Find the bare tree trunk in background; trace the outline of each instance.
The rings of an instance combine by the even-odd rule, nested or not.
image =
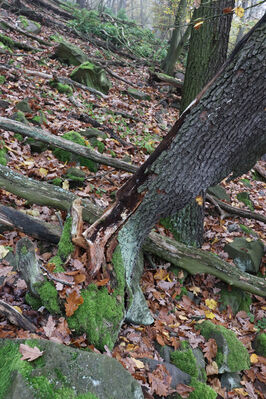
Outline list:
[[[232,14],[223,15],[223,9],[227,7],[234,7],[234,0],[221,0],[209,2],[209,0],[203,0],[199,8],[194,11],[193,19],[205,20],[199,30],[192,29],[184,84],[181,105],[181,113],[186,108],[205,85],[217,72],[226,60],[230,30],[232,18]],[[199,247],[203,244],[205,192],[201,192],[201,197],[198,202],[194,200],[188,205],[174,216],[168,219],[164,222],[178,240],[185,244]],[[221,16],[218,18],[212,18],[217,15]]]

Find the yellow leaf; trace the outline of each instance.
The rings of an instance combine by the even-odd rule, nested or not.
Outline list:
[[[242,7],[236,7],[234,10],[236,15],[240,18],[242,18],[244,15],[244,8]]]
[[[179,319],[183,320],[187,320],[189,319],[185,316],[181,315],[177,316],[179,317]]]
[[[137,368],[142,369],[140,368],[145,368],[145,367],[144,363],[137,359],[133,358],[131,358],[136,365]]]
[[[209,311],[205,311],[205,314],[206,318],[210,319],[214,319],[215,318],[215,314]]]
[[[201,206],[203,205],[203,197],[201,196],[197,196],[196,199],[195,199],[198,205]]]
[[[22,313],[22,311],[20,307],[18,306],[13,306],[13,308],[19,312],[21,315]]]
[[[197,22],[194,26],[195,31],[196,30],[200,29],[200,28],[204,22],[205,21],[201,21]]]
[[[64,180],[62,186],[63,189],[68,190],[69,190],[69,184],[68,180]]]
[[[238,394],[245,396],[249,396],[249,394],[242,388],[235,388],[234,391],[235,392]]]
[[[2,245],[0,245],[0,259],[4,258],[8,253],[9,251],[9,249],[6,249],[8,248]]]
[[[27,160],[23,162],[23,165],[28,166],[34,166],[35,162],[32,160]]]
[[[252,354],[251,354],[250,358],[250,362],[253,364],[258,362],[258,356],[254,353]]]
[[[41,177],[46,177],[48,173],[48,170],[44,168],[40,168],[39,170]]]
[[[197,296],[201,291],[202,290],[198,287],[194,286],[187,288],[194,293],[193,294]]]
[[[206,299],[205,301],[206,307],[207,305],[209,309],[214,310],[217,308],[217,302],[215,300],[211,299]]]
[[[266,310],[266,306],[262,306],[261,308],[262,310]]]

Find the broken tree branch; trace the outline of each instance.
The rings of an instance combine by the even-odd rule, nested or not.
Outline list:
[[[47,131],[42,130],[38,128],[26,126],[26,125],[20,122],[9,119],[8,118],[0,117],[0,128],[33,138],[37,140],[62,149],[68,151],[77,155],[85,157],[99,163],[106,165],[129,172],[134,173],[137,169],[137,167],[128,163],[103,155],[84,146],[82,146],[73,142],[51,134]]]

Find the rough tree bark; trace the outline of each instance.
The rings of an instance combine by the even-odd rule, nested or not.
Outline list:
[[[89,269],[93,276],[110,256],[111,249],[115,247],[118,239],[125,268],[127,284],[131,284],[134,274],[134,267],[141,245],[154,224],[162,217],[173,214],[187,204],[203,190],[219,182],[228,175],[238,176],[249,170],[255,162],[266,150],[266,136],[263,131],[265,124],[263,79],[264,71],[261,64],[264,58],[265,45],[266,15],[257,24],[239,43],[226,63],[216,76],[204,89],[176,123],[165,138],[149,158],[118,192],[116,203],[95,223],[84,233],[91,255]]]
[[[202,19],[204,22],[200,29],[192,29],[189,45],[188,57],[180,111],[183,112],[195,97],[218,71],[226,60],[230,30],[232,18],[232,14],[223,14],[223,9],[227,7],[234,8],[234,0],[221,0],[215,1],[203,0],[199,8],[194,11],[192,20],[197,21]],[[194,200],[178,213],[165,221],[166,226],[170,228],[176,239],[185,244],[199,247],[203,244],[204,221],[205,195],[202,191],[200,205]]]

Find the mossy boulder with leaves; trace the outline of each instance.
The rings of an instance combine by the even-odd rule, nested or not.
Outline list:
[[[70,43],[62,39],[56,47],[54,52],[53,57],[59,60],[59,61],[68,65],[72,65],[77,66],[87,61],[88,60],[88,56],[77,46]]]
[[[111,83],[108,79],[105,71],[101,68],[88,61],[83,63],[76,68],[74,70],[70,75],[70,78],[75,81],[91,88],[93,88],[107,95],[111,87]]]

